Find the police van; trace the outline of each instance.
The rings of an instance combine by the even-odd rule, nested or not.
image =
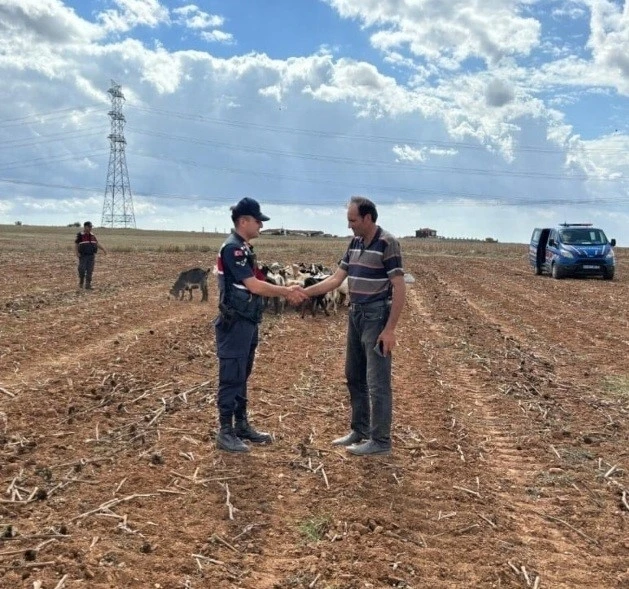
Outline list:
[[[608,281],[614,278],[616,262],[613,247],[617,244],[615,239],[608,240],[603,230],[586,223],[563,223],[555,228],[534,228],[529,247],[529,261],[536,275],[546,272],[556,279],[572,276],[594,276],[599,275]]]

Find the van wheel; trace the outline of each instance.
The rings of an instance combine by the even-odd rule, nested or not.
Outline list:
[[[555,279],[559,279],[563,278],[563,272],[561,271],[556,263],[553,263],[552,266],[551,273],[553,278]]]
[[[613,267],[612,269],[606,269],[604,272],[603,278],[606,280],[613,280],[615,271],[614,271]]]

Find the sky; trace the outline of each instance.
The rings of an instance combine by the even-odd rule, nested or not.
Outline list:
[[[139,229],[226,231],[230,228],[229,207],[246,195],[259,200],[270,219],[264,228],[306,229],[347,236],[346,205],[352,195],[364,195],[377,203],[380,225],[401,238],[421,228],[434,228],[439,236],[527,243],[533,229],[565,222],[593,222],[626,248],[629,238],[629,3],[615,0],[196,0],[0,0],[0,224],[63,225],[90,220],[99,227],[106,207],[122,207],[122,196],[107,189],[114,181],[110,171],[113,83],[121,86],[124,144],[130,191],[124,194]]]

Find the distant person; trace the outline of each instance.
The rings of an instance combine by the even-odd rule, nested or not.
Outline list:
[[[250,241],[258,236],[263,225],[269,218],[261,212],[259,203],[251,198],[244,198],[231,208],[234,230],[220,248],[217,259],[219,294],[219,315],[214,322],[219,363],[219,382],[217,400],[219,419],[219,431],[216,437],[216,444],[219,449],[231,452],[248,452],[249,448],[242,440],[260,444],[273,442],[270,434],[257,431],[248,421],[247,410],[247,381],[252,371],[258,340],[258,325],[261,321],[265,297],[284,297],[293,305],[308,299],[300,286],[287,287],[269,284],[258,267]]]
[[[98,241],[96,237],[92,232],[92,222],[86,221],[83,225],[83,231],[77,233],[75,241],[75,251],[79,261],[78,264],[79,288],[92,289],[92,279],[95,262],[95,258],[98,251],[102,251],[106,255],[106,250]]]
[[[321,282],[304,290],[310,296],[317,296],[338,288],[348,275],[350,307],[347,338],[345,372],[351,405],[351,432],[333,441],[332,445],[345,446],[351,454],[361,456],[391,453],[392,395],[391,384],[392,350],[396,343],[395,329],[405,302],[405,282],[399,243],[392,235],[376,224],[378,214],[374,202],[362,197],[352,197],[347,210],[348,227],[353,230],[354,236],[335,273]]]

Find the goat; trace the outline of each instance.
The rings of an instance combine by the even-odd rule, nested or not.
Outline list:
[[[337,313],[338,306],[349,305],[349,299],[348,280],[347,276],[339,286],[331,291],[325,293],[324,297],[326,309],[330,310],[330,308],[335,315]],[[312,278],[319,280],[328,276],[316,276]]]
[[[309,308],[313,317],[316,315],[317,308],[321,306],[326,316],[329,316],[327,305],[326,294],[313,297],[301,303],[300,307],[302,320],[304,318],[307,308]],[[309,276],[304,281],[304,288],[317,284],[327,277],[325,276]]]
[[[267,265],[261,265],[260,270],[265,277],[266,282],[279,286],[285,286],[285,280],[279,271],[277,273],[272,271]],[[279,314],[284,308],[285,300],[281,297],[272,297],[275,311],[275,314]],[[271,298],[267,297],[265,301],[265,307],[268,307]],[[280,268],[279,264],[273,264],[272,267]]]
[[[181,272],[178,278],[168,293],[176,299],[182,300],[186,290],[189,294],[189,300],[192,300],[192,290],[200,287],[202,294],[201,301],[208,301],[208,280],[209,270],[205,270],[201,268],[194,268],[189,270]]]
[[[335,291],[337,296],[336,297],[336,301],[338,305],[344,305],[349,306],[349,294],[348,277],[345,278],[339,286]]]

